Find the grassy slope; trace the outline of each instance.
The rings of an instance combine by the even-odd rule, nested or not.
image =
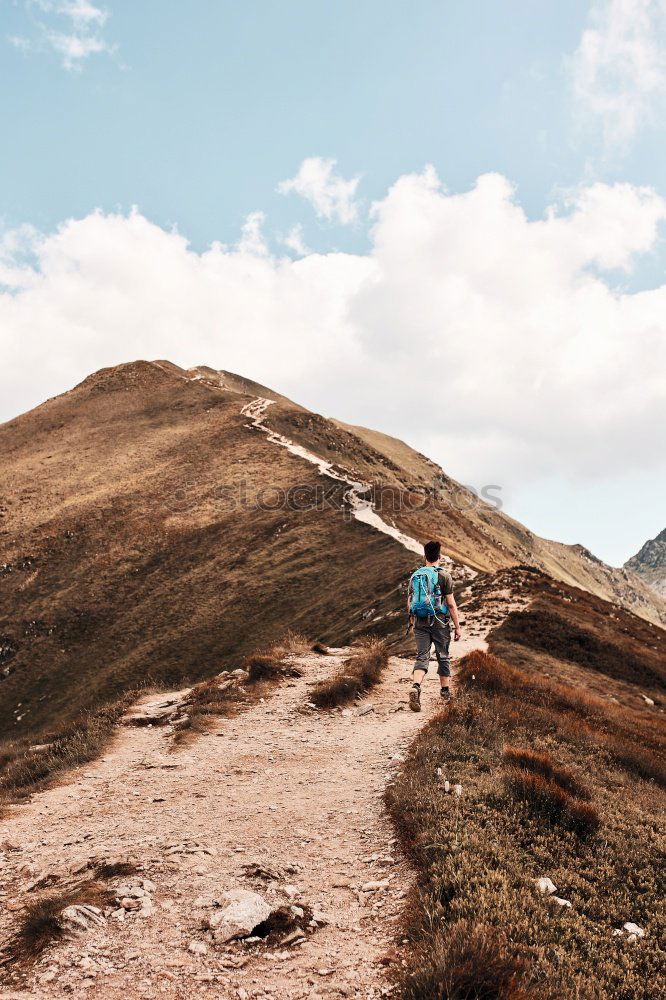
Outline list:
[[[662,630],[595,597],[530,571],[504,571],[513,593],[528,594],[532,605],[514,614],[490,635],[491,654],[473,653],[463,662],[457,702],[437,716],[416,740],[400,775],[387,794],[389,809],[421,876],[404,928],[411,941],[408,966],[402,981],[402,994],[410,1000],[466,1000],[477,997],[505,1000],[572,997],[588,1000],[647,1000],[662,995],[664,911],[663,853],[666,806],[666,732],[663,722],[666,638]],[[561,909],[536,891],[534,879],[548,875],[573,907]],[[630,920],[647,930],[647,937],[632,944],[612,931]],[[436,769],[447,779],[463,784],[463,796],[446,795]],[[480,579],[466,606],[484,605],[485,582]],[[656,705],[649,707],[640,695],[647,690]],[[495,592],[503,575],[491,580]]]
[[[0,445],[6,458],[7,486],[3,526],[5,562],[12,568],[0,577],[0,635],[5,642],[1,665],[9,674],[0,683],[0,728],[15,738],[40,742],[57,728],[145,683],[170,686],[212,675],[292,627],[329,642],[340,642],[367,628],[364,613],[384,614],[403,605],[398,587],[415,562],[413,556],[387,538],[354,521],[343,520],[340,511],[232,511],[215,497],[215,486],[244,482],[250,503],[261,487],[322,483],[313,467],[271,444],[262,434],[248,430],[239,408],[251,398],[182,379],[143,362],[95,375],[71,392],[0,428]]]
[[[593,1000],[651,1000],[658,995],[663,956],[658,947],[666,921],[663,905],[664,796],[653,782],[637,779],[635,766],[620,766],[613,751],[615,726],[620,725],[645,742],[639,751],[649,769],[656,744],[665,742],[635,714],[618,721],[602,700],[581,701],[574,691],[516,670],[486,654],[471,654],[464,669],[464,690],[456,704],[436,717],[417,740],[402,773],[387,795],[390,809],[422,876],[407,929],[413,945],[402,993],[411,1000],[462,1000],[469,997],[589,998]],[[587,791],[600,822],[599,832],[580,836],[556,809],[543,810],[543,802],[528,789],[524,800],[510,791],[511,762],[502,760],[507,745],[547,755],[556,768],[566,768]],[[561,908],[535,891],[534,879],[548,875],[572,908]],[[631,920],[647,930],[647,937],[633,944],[611,932]],[[446,795],[434,776],[439,766],[450,780],[462,783],[463,798]],[[490,982],[482,983],[490,968]]]

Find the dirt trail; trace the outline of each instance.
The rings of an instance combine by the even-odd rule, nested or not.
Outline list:
[[[26,806],[14,809],[0,836],[21,849],[5,851],[1,874],[8,900],[25,900],[28,885],[43,875],[67,876],[91,859],[136,858],[153,884],[154,913],[147,917],[132,915],[52,949],[37,965],[25,997],[83,997],[100,988],[107,999],[147,996],[214,998],[378,997],[389,993],[380,959],[394,941],[395,923],[412,875],[397,849],[381,800],[385,785],[417,730],[438,708],[438,688],[433,667],[425,685],[421,715],[405,710],[411,662],[393,657],[382,682],[367,698],[359,710],[328,713],[307,708],[308,688],[338,667],[344,651],[333,655],[302,658],[303,678],[283,683],[271,697],[232,719],[217,719],[214,730],[184,749],[170,753],[168,739],[160,728],[124,728],[104,758],[73,773],[70,783],[39,794]],[[304,903],[322,912],[329,922],[296,947],[209,946],[206,955],[188,951],[191,941],[203,942],[201,899],[238,886],[261,892],[271,903]],[[276,881],[248,878],[243,867],[255,862],[281,873]],[[483,644],[483,626],[476,622],[477,636],[454,645],[456,657]],[[389,879],[389,886],[375,891],[361,892],[365,883]],[[3,934],[9,930],[6,909],[2,918]]]

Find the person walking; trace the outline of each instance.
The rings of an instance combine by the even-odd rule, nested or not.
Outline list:
[[[458,641],[461,636],[457,605],[453,593],[453,578],[439,566],[442,545],[437,541],[429,541],[424,546],[425,566],[415,571],[410,578],[408,592],[408,612],[413,623],[417,649],[417,654],[413,670],[413,683],[409,696],[410,708],[416,712],[420,711],[421,684],[427,673],[431,647],[434,643],[440,681],[440,697],[444,703],[450,701],[450,661],[451,621],[454,628],[453,641]]]

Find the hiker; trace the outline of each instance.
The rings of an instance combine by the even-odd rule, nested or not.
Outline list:
[[[461,635],[457,606],[454,598],[452,577],[438,566],[442,546],[436,541],[429,541],[424,546],[425,565],[412,574],[409,583],[407,608],[416,638],[417,655],[413,671],[414,682],[409,695],[410,708],[416,712],[420,711],[421,684],[428,670],[431,645],[435,646],[440,682],[440,697],[445,703],[450,700],[449,684],[451,675],[449,650],[451,635],[449,618],[453,621],[455,642],[459,640]]]

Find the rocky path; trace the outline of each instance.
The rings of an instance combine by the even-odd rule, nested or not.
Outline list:
[[[214,731],[175,752],[160,728],[124,728],[104,758],[74,773],[67,784],[37,795],[29,805],[16,807],[0,833],[4,903],[0,925],[6,935],[31,884],[51,875],[65,881],[91,861],[135,860],[145,881],[143,908],[54,947],[40,961],[22,998],[84,997],[99,989],[107,999],[134,997],[258,998],[377,997],[390,994],[381,958],[394,945],[397,919],[412,876],[397,847],[381,800],[385,786],[417,730],[439,707],[434,670],[425,683],[421,715],[405,710],[411,662],[393,657],[382,682],[359,707],[329,713],[308,708],[308,689],[339,666],[344,650],[332,655],[301,658],[303,677],[282,684],[271,697],[232,719],[217,719]],[[255,890],[273,906],[284,904],[314,909],[320,925],[299,944],[211,943],[202,927],[214,899],[223,891],[238,888]],[[475,636],[455,645],[455,656],[484,645],[481,624],[476,622]]]

